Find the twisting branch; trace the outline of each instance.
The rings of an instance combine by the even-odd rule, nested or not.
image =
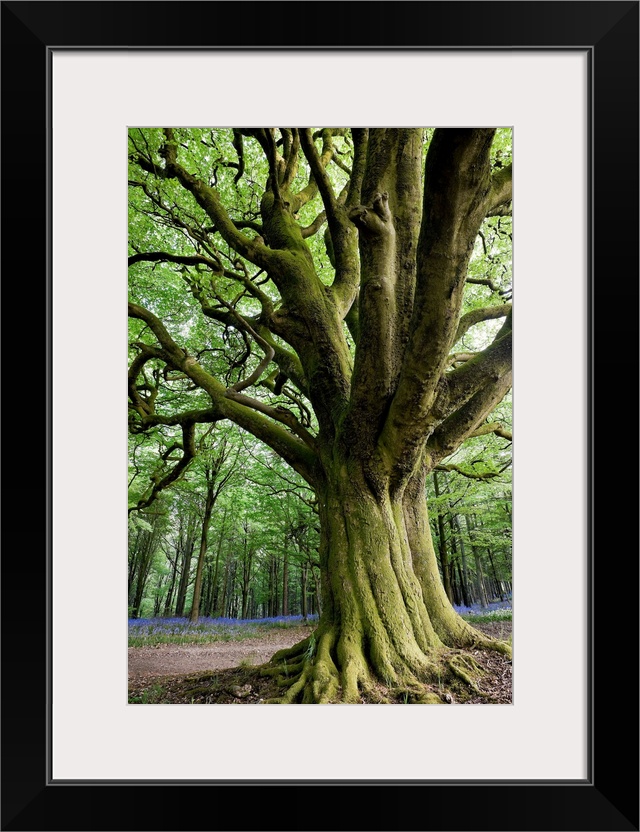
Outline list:
[[[133,255],[128,258],[128,265],[131,266],[139,262],[170,262],[189,266],[202,265],[206,266],[216,273],[222,274],[223,270],[222,263],[218,260],[213,259],[199,255],[183,256],[170,253],[157,251],[159,252],[139,252]]]
[[[128,373],[128,393],[133,407],[141,418],[143,419],[153,412],[153,399],[146,399],[141,396],[136,382],[145,365],[150,359],[155,358],[166,359],[163,352],[147,345],[140,343],[135,344],[140,351],[138,356],[133,360]]]
[[[233,129],[233,144],[238,157],[238,169],[235,177],[234,178],[234,184],[237,184],[241,178],[244,172],[244,151],[243,138],[241,132],[237,129]]]
[[[280,186],[278,166],[278,157],[273,128],[268,128],[264,130],[265,138],[266,136],[267,156],[269,166],[270,176],[269,180],[274,197],[278,202],[282,201]]]
[[[234,250],[250,261],[263,268],[269,268],[273,263],[273,256],[267,247],[243,235],[233,223],[221,203],[217,191],[186,171],[177,161],[177,146],[172,128],[165,128],[166,142],[162,149],[161,155],[165,157],[165,167],[160,178],[175,178],[187,190],[192,193],[197,202],[212,220],[217,231]],[[156,167],[151,165],[151,171],[158,175]],[[145,165],[138,159],[139,164],[145,169]]]
[[[499,476],[500,476],[500,472],[492,471],[481,473],[469,470],[455,464],[439,464],[435,466],[433,470],[448,472],[454,471],[469,479],[486,480]]]
[[[277,453],[309,482],[313,481],[313,468],[315,457],[310,448],[310,444],[284,430],[280,426],[261,415],[260,408],[256,408],[253,400],[244,401],[233,399],[243,395],[233,391],[228,397],[226,388],[200,365],[195,358],[177,345],[162,322],[152,313],[143,306],[129,302],[129,317],[137,318],[145,322],[158,340],[165,355],[164,359],[172,368],[182,372],[190,378],[193,383],[208,394],[212,402],[211,413],[215,419],[228,419],[263,441]],[[292,427],[278,412],[278,421]],[[152,417],[149,423],[156,422],[158,417]],[[275,414],[267,413],[274,418]]]
[[[303,205],[315,197],[319,189],[319,182],[317,181],[315,173],[310,161],[307,156],[310,166],[310,177],[307,186],[297,193],[293,199],[293,210],[296,214]],[[331,140],[331,130],[327,130],[326,136],[323,132],[323,146],[321,154],[318,157],[320,168],[325,169],[329,163],[333,154],[333,146]],[[311,139],[311,145],[313,149],[313,155],[317,157],[317,152]],[[302,130],[298,129],[301,142],[303,138]],[[313,137],[315,138],[324,131],[320,131]],[[306,157],[306,152],[303,145],[303,151]]]
[[[512,200],[512,166],[511,163],[492,175],[491,182],[491,187],[486,214],[486,216],[503,215],[512,212],[505,207]],[[501,214],[501,210],[506,212]]]
[[[465,404],[446,419],[442,423],[432,434],[426,445],[428,455],[432,465],[438,463],[456,450],[463,441],[479,429],[482,421],[502,400],[512,385],[512,374],[510,369],[494,382],[490,382],[469,399]]]
[[[466,282],[467,284],[484,285],[490,288],[492,292],[503,295],[508,294],[508,290],[503,290],[489,279],[485,278],[471,278],[467,277]]]
[[[352,175],[352,171],[339,157],[336,152],[332,157],[332,162],[342,170],[350,176]]]
[[[354,158],[346,203],[347,207],[352,207],[358,205],[361,199],[362,184],[366,167],[367,153],[369,132],[368,128],[352,128],[352,134],[354,145]]]
[[[271,345],[260,336],[246,320],[232,306],[219,297],[218,300],[229,309],[230,313],[234,316],[245,330],[249,332],[265,352],[265,356],[258,366],[250,375],[247,379],[238,382],[227,389],[227,396],[230,391],[239,392],[257,383],[263,373],[274,358],[275,352]]]
[[[459,353],[455,353],[450,355],[447,362],[448,366],[459,365],[468,361],[472,360],[477,357],[478,353],[468,352],[461,352]]]
[[[459,323],[456,333],[453,339],[453,343],[459,341],[468,330],[477,323],[506,316],[512,309],[511,303],[506,303],[499,306],[486,307],[470,311],[461,317]]]
[[[326,165],[321,159],[316,149],[310,128],[300,130],[300,139],[302,148],[320,192],[327,215],[330,227],[337,222],[336,210],[337,204],[336,198],[326,170]],[[331,141],[331,132],[323,129],[323,157],[331,158],[333,154],[333,147]]]
[[[293,182],[298,170],[298,155],[300,147],[300,140],[298,128],[292,128],[292,140],[291,145],[288,151],[288,155],[285,155],[286,165],[285,171],[282,180],[282,186],[283,190],[288,190]]]
[[[266,415],[286,426],[295,434],[303,440],[310,449],[316,449],[316,440],[301,424],[297,418],[292,412],[280,405],[273,407],[257,399],[250,397],[231,388],[227,388],[225,396],[233,401]]]
[[[229,387],[225,391],[225,396],[237,402],[264,414],[287,426],[311,448],[316,448],[315,439],[299,422],[295,415],[282,406],[271,407],[256,399],[246,396],[240,392],[258,382],[262,374],[274,357],[275,351],[269,343],[259,335],[253,327],[227,302],[220,298],[220,302],[228,308],[230,312],[246,330],[250,333],[265,352],[265,356],[258,366],[248,378]]]
[[[177,480],[188,467],[191,462],[195,457],[197,452],[195,444],[195,424],[187,420],[182,423],[183,440],[182,445],[183,454],[179,461],[170,470],[164,477],[160,478],[160,472],[154,473],[151,477],[153,484],[151,492],[147,498],[140,499],[136,505],[129,508],[128,512],[142,510],[150,505],[156,498],[160,492]],[[166,460],[169,452],[162,457]]]
[[[495,129],[450,129],[436,129],[427,154],[422,219],[418,244],[416,286],[409,339],[395,395],[390,407],[381,440],[386,452],[393,460],[399,487],[411,474],[421,453],[434,402],[457,327],[464,293],[465,278],[474,243],[485,216],[491,179],[490,151]]]
[[[309,226],[303,227],[301,228],[301,232],[303,239],[307,238],[314,235],[322,226],[326,220],[326,211],[322,211],[314,220]]]
[[[498,422],[492,422],[482,426],[471,433],[469,437],[475,437],[490,434],[492,433],[511,442],[512,440],[512,432],[506,429]]]
[[[437,422],[446,418],[472,397],[487,381],[498,380],[511,367],[512,345],[512,332],[506,323],[488,347],[473,358],[463,363],[444,378],[433,406],[430,418]]]
[[[275,371],[261,382],[261,386],[266,387],[272,394],[284,396],[294,403],[300,413],[302,426],[307,428],[311,426],[312,417],[311,412],[300,396],[291,388],[284,384],[288,377],[281,371]]]

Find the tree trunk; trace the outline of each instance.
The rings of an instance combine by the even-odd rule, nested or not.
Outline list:
[[[389,698],[412,696],[417,703],[442,701],[436,690],[443,671],[456,675],[455,662],[445,658],[448,649],[490,643],[455,613],[444,591],[429,528],[423,474],[411,480],[401,497],[394,500],[387,494],[375,495],[358,467],[342,463],[329,471],[318,501],[321,523],[321,565],[324,591],[321,621],[313,637],[273,657],[276,668],[269,671],[275,676],[279,660],[287,660],[287,675],[296,674],[282,701],[310,703],[362,701],[362,695],[375,696],[381,684],[387,689]],[[496,648],[508,652],[506,644]]]
[[[161,592],[165,581],[165,574],[160,573],[157,580],[154,599],[154,603],[153,616],[154,618],[159,616],[162,600],[162,596]]]
[[[219,583],[219,566],[223,540],[226,523],[227,509],[225,506],[223,514],[222,520],[216,553],[215,564],[212,582],[213,583],[212,592],[213,599],[212,601],[213,617],[218,617],[222,614],[220,611],[224,604],[219,605],[218,600],[220,596]]]
[[[438,548],[442,572],[444,589],[450,602],[453,604],[453,595],[451,583],[451,569],[446,541],[444,517],[439,507],[437,510],[437,518],[439,538],[439,543]],[[436,497],[440,497],[440,492],[437,474],[434,470],[433,477]]]
[[[306,621],[308,616],[307,587],[307,572],[308,568],[306,563],[301,566],[301,614],[304,621]]]
[[[199,553],[198,557],[194,587],[192,605],[189,618],[191,622],[197,622],[199,617],[200,598],[201,594],[203,569],[207,546],[208,531],[214,504],[214,490],[215,480],[208,478],[205,506],[203,518]]]
[[[460,560],[456,558],[455,564],[457,572],[457,582],[459,591],[460,599],[460,604],[466,607],[470,607],[471,603],[467,593],[465,584],[461,569]]]
[[[171,615],[171,611],[173,600],[173,596],[177,577],[178,563],[178,552],[176,551],[175,559],[171,560],[167,554],[167,558],[171,566],[171,577],[168,591],[166,596],[163,615],[167,617]]]
[[[194,546],[195,524],[196,520],[195,516],[189,516],[186,530],[182,527],[180,538],[180,545],[182,553],[181,564],[181,577],[178,590],[175,613],[176,617],[183,617],[187,593],[190,581],[191,567]]]
[[[487,607],[488,601],[484,581],[484,577],[481,560],[481,555],[479,549],[475,544],[475,539],[474,535],[475,527],[469,515],[465,515],[466,524],[475,564],[476,569],[475,576],[475,581],[479,602],[482,608]]]
[[[283,556],[282,594],[282,616],[289,616],[289,598],[288,575],[288,554],[285,548]]]
[[[452,512],[450,516],[450,523],[452,532],[457,533],[457,538],[460,550],[460,556],[462,567],[464,593],[466,597],[465,603],[470,606],[470,584],[466,552],[459,519],[458,515]],[[452,536],[452,541],[455,541],[455,536]]]
[[[135,579],[140,549],[140,544],[142,533],[142,529],[138,527],[136,534],[135,541],[131,547],[130,545],[129,557],[128,580],[128,592],[129,606],[133,605]]]
[[[158,538],[158,530],[155,524],[153,530],[143,534],[141,543],[138,548],[136,560],[137,577],[131,615],[136,620],[139,616],[150,572],[154,554],[156,550]]]
[[[503,585],[498,577],[492,552],[490,548],[487,548],[487,552],[492,569],[496,586],[497,592],[501,601],[505,600],[503,589]]]
[[[253,551],[250,546],[247,546],[247,540],[245,537],[245,548],[242,565],[242,586],[241,591],[242,595],[241,618],[247,620],[250,597],[250,584],[252,575],[253,559]]]
[[[320,575],[319,571],[316,567],[312,567],[312,574],[314,585],[314,590],[312,596],[312,614],[321,614],[322,610],[322,605],[321,601],[322,595],[320,584]]]

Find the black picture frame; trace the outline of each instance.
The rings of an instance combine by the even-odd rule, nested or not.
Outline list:
[[[294,4],[283,2],[2,2],[3,217],[5,310],[11,320],[29,321],[30,338],[10,335],[4,355],[10,381],[6,450],[18,456],[7,468],[5,496],[34,515],[49,518],[36,538],[30,520],[17,537],[13,512],[4,525],[12,541],[3,558],[2,830],[193,830],[197,829],[290,830],[348,829],[353,830],[638,830],[638,557],[636,491],[623,482],[626,467],[637,485],[636,459],[629,460],[629,444],[637,452],[637,431],[627,425],[637,406],[638,228],[638,2],[507,2],[341,2]],[[590,335],[589,583],[590,726],[588,778],[584,781],[270,781],[215,784],[198,781],[56,782],[49,779],[50,638],[49,633],[51,422],[50,280],[49,65],[53,48],[274,48],[411,48],[582,49],[589,53],[591,90],[590,275],[589,299]],[[40,407],[29,416],[24,401],[39,396]],[[572,650],[560,634],[549,650]],[[324,24],[313,25],[313,5]],[[562,697],[562,680],[543,680],[556,685]],[[563,428],[559,426],[558,459]]]

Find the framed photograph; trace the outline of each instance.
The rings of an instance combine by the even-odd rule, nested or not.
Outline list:
[[[3,559],[3,830],[231,829],[638,830],[637,535],[630,533],[638,506],[628,506],[628,436],[629,349],[637,349],[638,217],[638,2],[570,2],[181,2],[2,2],[4,153],[5,286],[18,288],[7,307],[14,323],[25,314],[34,323],[10,386],[24,403],[35,391],[20,381],[24,359],[46,380],[46,413],[19,421],[20,464],[6,489],[46,522],[35,546],[28,516]],[[122,378],[126,361],[127,137],[129,128],[266,126],[276,124],[510,129],[514,148],[514,687],[512,704],[443,708],[253,707],[133,706],[127,703],[124,474],[127,434]],[[33,448],[35,467],[21,459]]]

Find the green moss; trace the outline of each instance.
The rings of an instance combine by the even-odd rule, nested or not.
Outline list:
[[[415,699],[414,704],[444,704],[442,698],[437,694],[433,692],[428,692]]]
[[[184,690],[184,695],[188,697],[192,697],[208,695],[211,693],[211,687],[205,686],[200,686],[191,688]]]

